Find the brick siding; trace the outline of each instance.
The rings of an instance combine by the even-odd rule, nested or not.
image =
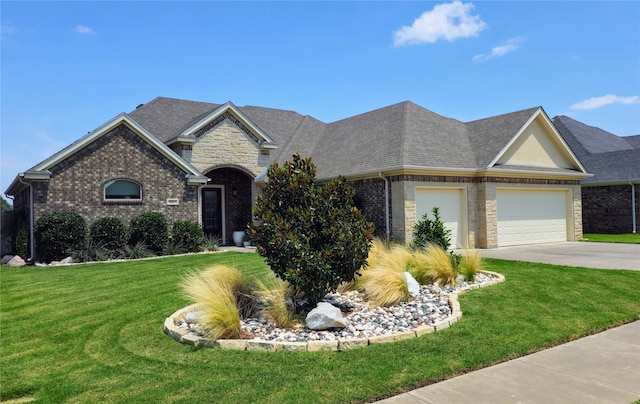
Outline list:
[[[134,215],[146,211],[153,211],[163,213],[171,226],[174,221],[183,220],[198,221],[198,203],[197,186],[187,186],[185,177],[186,173],[124,125],[120,125],[77,152],[51,168],[51,179],[47,182],[33,182],[34,198],[34,222],[44,213],[56,210],[75,212],[83,216],[89,225],[98,218],[109,216],[119,218],[127,224]],[[105,183],[115,179],[128,179],[136,182],[142,186],[142,201],[122,201],[104,200],[103,189]],[[168,206],[166,202],[167,198],[177,198],[179,202],[178,206]]]
[[[631,233],[633,229],[632,216],[632,189],[631,185],[617,185],[613,186],[604,186],[582,187],[583,227],[585,233],[595,233],[616,234]],[[635,185],[636,211],[636,218],[640,218],[640,185]]]

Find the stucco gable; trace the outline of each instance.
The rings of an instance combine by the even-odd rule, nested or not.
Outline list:
[[[586,173],[585,169],[541,108],[539,108],[529,118],[489,164],[488,168],[499,166],[530,167],[535,168],[566,169]]]

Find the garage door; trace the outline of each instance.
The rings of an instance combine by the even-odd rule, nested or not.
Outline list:
[[[567,193],[563,191],[545,191],[533,190],[529,191],[517,190],[497,190],[498,246],[502,246],[567,241]]]
[[[433,219],[432,211],[433,207],[438,207],[440,211],[440,217],[445,227],[451,231],[451,248],[464,247],[467,243],[466,234],[467,230],[466,221],[466,195],[463,189],[446,189],[418,188],[416,191],[416,217],[419,221],[424,214],[428,214],[429,218]]]

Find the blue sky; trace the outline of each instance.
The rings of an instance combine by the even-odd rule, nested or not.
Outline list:
[[[1,1],[1,51],[0,188],[3,193],[18,172],[26,170],[120,113],[161,96],[217,103],[231,101],[238,106],[253,105],[292,110],[329,122],[408,100],[439,114],[468,121],[542,105],[549,116],[565,115],[622,136],[640,134],[640,2],[515,1],[433,2],[403,1],[381,2],[26,2]]]

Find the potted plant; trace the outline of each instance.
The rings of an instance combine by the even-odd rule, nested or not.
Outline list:
[[[251,246],[251,243],[250,236],[247,234],[246,233],[243,239],[243,244],[245,248]]]
[[[246,233],[247,224],[242,218],[242,214],[237,214],[233,221],[234,226],[237,230],[234,231],[232,236],[234,245],[238,247],[242,247]],[[241,226],[244,225],[244,227]]]

